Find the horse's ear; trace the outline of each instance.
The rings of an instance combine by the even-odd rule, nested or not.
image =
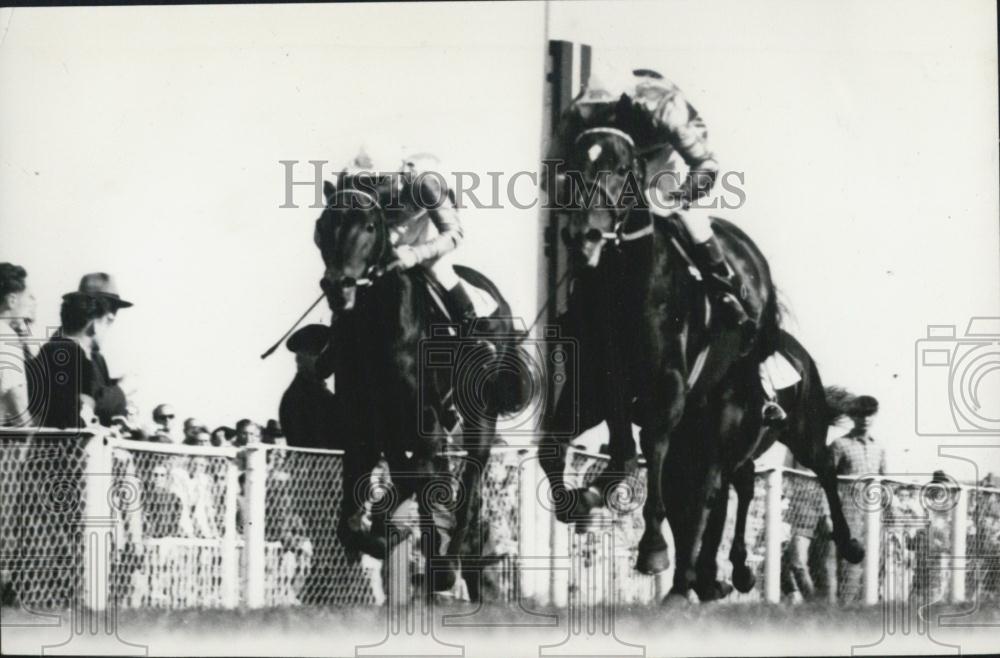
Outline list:
[[[332,182],[328,180],[324,180],[323,189],[325,198],[327,204],[329,204],[337,191],[336,186]]]

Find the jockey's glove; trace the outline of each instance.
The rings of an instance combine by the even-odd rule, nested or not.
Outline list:
[[[407,270],[415,266],[419,263],[419,259],[415,250],[411,246],[403,245],[395,248],[394,256],[400,264],[400,269]]]

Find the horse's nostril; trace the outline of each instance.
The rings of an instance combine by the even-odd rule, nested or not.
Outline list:
[[[585,233],[585,237],[586,241],[591,242],[599,242],[602,238],[602,233],[599,229],[591,228]]]

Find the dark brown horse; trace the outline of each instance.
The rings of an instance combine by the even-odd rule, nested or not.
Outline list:
[[[424,539],[425,573],[432,577],[427,592],[451,589],[460,567],[472,597],[478,599],[480,542],[479,521],[481,477],[495,437],[497,414],[517,409],[524,401],[524,388],[510,369],[497,367],[519,352],[508,304],[489,279],[469,268],[455,267],[459,276],[494,296],[499,309],[477,329],[496,338],[498,352],[489,372],[482,372],[481,343],[448,330],[451,325],[440,301],[443,293],[420,267],[406,272],[396,269],[382,205],[388,201],[358,189],[337,190],[327,182],[327,206],[316,223],[315,236],[326,269],[320,284],[337,319],[332,328],[331,353],[325,356],[327,367],[337,373],[338,395],[345,410],[345,489],[337,535],[346,546],[384,559],[400,536],[386,519],[400,502],[416,493]],[[392,488],[383,492],[370,532],[362,525],[372,469],[382,457],[389,464]],[[461,397],[483,401],[483,408],[459,411],[461,426],[454,426],[455,386],[478,386],[474,394]],[[451,354],[451,366],[442,368],[424,357],[428,347]],[[466,453],[458,467],[442,453],[459,448]]]
[[[731,223],[715,217],[712,228],[746,286],[745,302],[759,328],[749,347],[735,331],[717,321],[688,257],[689,241],[677,216],[654,216],[643,197],[623,194],[625,190],[642,190],[643,163],[628,136],[619,130],[588,129],[577,139],[570,168],[584,172],[583,209],[573,214],[568,239],[573,248],[602,249],[596,265],[579,276],[572,295],[565,333],[578,339],[581,370],[573,379],[586,408],[580,409],[561,399],[557,404],[546,439],[544,465],[556,500],[564,503],[557,512],[563,521],[582,520],[634,464],[634,449],[631,422],[641,426],[640,446],[648,464],[648,495],[643,511],[646,527],[639,545],[637,569],[652,574],[669,566],[667,546],[660,525],[669,514],[676,544],[675,594],[695,588],[702,600],[726,594],[707,570],[700,576],[698,556],[714,503],[723,496],[723,474],[735,472],[732,456],[752,454],[760,438],[760,412],[764,397],[758,374],[759,364],[778,347],[780,337],[778,304],[766,259],[749,237]],[[585,490],[566,490],[562,475],[563,443],[553,438],[577,417],[580,431],[603,420],[609,426],[611,463],[604,476]],[[836,541],[843,551],[857,550],[842,515],[834,516]],[[607,167],[600,177],[590,175],[595,152]],[[670,478],[663,478],[668,449],[675,453],[671,459]]]
[[[698,589],[709,597],[726,593],[726,586],[713,587],[717,571],[717,555],[728,511],[728,491],[731,484],[737,493],[736,522],[729,557],[733,567],[733,585],[738,591],[749,592],[755,584],[755,576],[747,566],[746,525],[749,508],[754,496],[755,460],[777,441],[785,445],[799,463],[815,472],[827,498],[834,528],[847,527],[837,489],[837,477],[831,455],[826,446],[827,429],[840,417],[841,410],[827,401],[834,394],[823,386],[816,364],[804,346],[788,332],[780,331],[777,349],[792,365],[802,378],[797,384],[777,391],[778,401],[789,415],[783,424],[762,429],[753,409],[740,402],[740,392],[734,389],[724,394],[728,401],[725,411],[738,431],[749,437],[756,430],[758,441],[725,440],[719,494],[709,503],[710,515],[701,543],[696,566]],[[667,459],[665,482],[668,489],[668,519],[673,529],[691,523],[690,511],[682,505],[670,505],[674,498],[684,501],[686,479],[690,477],[692,459],[697,460],[697,454],[686,455],[679,449],[672,452]],[[864,558],[864,551],[856,540],[838,541],[845,558],[855,563]],[[754,382],[746,382],[738,388],[750,388]],[[690,445],[691,452],[698,453],[697,445]],[[730,383],[735,389],[738,385],[735,379]]]

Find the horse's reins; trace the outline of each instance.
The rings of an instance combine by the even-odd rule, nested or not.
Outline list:
[[[658,216],[649,210],[650,222],[645,226],[628,234],[624,230],[628,208],[616,208],[617,212],[613,229],[609,231],[591,230],[585,234],[585,239],[592,242],[607,240],[618,246],[622,244],[652,236],[655,230],[655,222]],[[578,145],[581,139],[588,135],[601,134],[613,135],[626,142],[632,151],[631,158],[634,167],[639,162],[644,162],[647,154],[660,148],[662,144],[655,144],[641,150],[637,149],[636,145],[632,137],[620,129],[609,127],[596,127],[581,132],[574,143]],[[695,280],[703,281],[701,273],[687,252],[674,236],[670,236],[670,243],[678,254],[686,262],[688,271]],[[698,354],[688,376],[688,386],[692,388],[700,376],[706,362],[710,348],[710,342]],[[598,178],[595,183],[606,201],[611,201],[611,196],[603,182]],[[711,305],[706,297],[706,306],[705,325],[709,325],[711,318]]]

